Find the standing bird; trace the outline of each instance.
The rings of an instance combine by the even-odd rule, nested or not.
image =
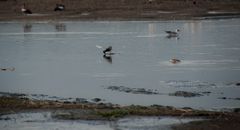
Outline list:
[[[170,37],[177,37],[179,34],[180,30],[178,29],[175,30],[177,31],[165,31],[168,35]]]
[[[23,4],[21,10],[24,14],[32,14],[31,10],[26,8],[25,9],[25,4]]]
[[[56,4],[56,6],[54,10],[55,11],[64,11],[65,10],[65,6],[62,4]]]
[[[103,51],[104,55],[107,53],[111,53],[112,49],[112,46],[110,46],[104,50]]]

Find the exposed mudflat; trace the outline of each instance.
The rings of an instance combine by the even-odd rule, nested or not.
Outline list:
[[[1,93],[0,104],[0,128],[4,130],[12,130],[17,129],[21,130],[30,129],[59,129],[98,129],[111,130],[117,128],[121,130],[145,130],[149,129],[153,130],[162,129],[178,129],[176,130],[198,128],[211,129],[217,127],[228,128],[235,130],[239,129],[239,111],[237,108],[232,110],[232,112],[220,112],[197,110],[189,108],[176,108],[168,106],[153,105],[151,106],[123,106],[106,103],[92,103],[84,101],[83,102],[56,100],[37,100],[28,98],[25,94],[9,93]],[[228,127],[227,123],[233,124],[234,126]],[[188,122],[192,123],[186,124]]]

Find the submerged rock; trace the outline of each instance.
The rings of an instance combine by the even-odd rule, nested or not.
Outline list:
[[[149,95],[160,94],[156,91],[158,90],[147,89],[143,88],[131,88],[123,86],[110,86],[105,89],[109,89],[113,91],[117,91],[122,92],[136,94],[145,94]]]
[[[76,103],[88,103],[87,99],[83,98],[77,98],[75,99]]]
[[[93,98],[92,101],[97,102],[103,101],[101,100],[103,99],[98,98]]]
[[[224,100],[228,98],[224,97],[220,97],[217,99],[224,99]]]
[[[194,92],[181,91],[177,91],[174,93],[169,93],[170,96],[174,96],[185,97],[191,97],[204,96],[202,94]]]

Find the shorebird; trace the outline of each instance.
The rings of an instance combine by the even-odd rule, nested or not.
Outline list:
[[[176,64],[181,62],[181,60],[174,58],[170,60],[171,63]]]
[[[110,46],[104,50],[103,51],[104,54],[109,53],[111,53],[112,49],[112,46]]]
[[[180,30],[178,29],[174,30],[176,31],[165,31],[168,35],[170,37],[177,37],[179,34]]]
[[[25,9],[25,4],[23,4],[21,10],[24,14],[32,14],[31,10],[26,8]]]
[[[56,4],[56,6],[54,10],[55,11],[64,11],[65,10],[65,6],[61,4]]]

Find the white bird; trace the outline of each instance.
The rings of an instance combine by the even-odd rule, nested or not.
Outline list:
[[[61,4],[56,4],[56,6],[54,10],[55,11],[64,11],[65,10],[65,6]]]
[[[179,34],[180,30],[178,29],[174,30],[176,31],[164,31],[169,35],[167,36],[173,37],[177,37]]]
[[[32,14],[31,10],[26,8],[25,9],[25,4],[23,4],[21,10],[24,14]]]

